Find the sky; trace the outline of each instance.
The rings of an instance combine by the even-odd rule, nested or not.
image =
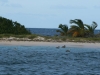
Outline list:
[[[100,0],[0,0],[0,16],[10,19],[14,21],[16,21],[28,28],[58,28],[59,24],[64,24],[68,25],[69,28],[72,25],[68,22],[71,20],[77,19],[81,19],[84,23],[85,24],[91,25],[94,20],[98,25],[99,26],[95,29],[100,29]]]

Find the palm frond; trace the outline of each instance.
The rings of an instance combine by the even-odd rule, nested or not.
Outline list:
[[[77,25],[78,27],[83,28],[84,28],[84,25],[81,19],[77,19],[73,20],[70,20],[71,25],[73,23]]]
[[[87,33],[88,31],[90,35],[91,33],[93,36],[95,28],[97,27],[97,23],[95,22],[94,21],[90,27],[90,25],[86,25],[85,23],[85,25],[87,28]]]
[[[68,30],[68,26],[66,25],[65,25],[60,24],[59,27],[61,30],[58,32],[65,34],[63,35],[67,35]]]
[[[84,24],[84,27],[85,25],[87,30],[91,30],[91,26],[86,24]]]
[[[68,26],[67,25],[63,25],[63,31],[66,32],[68,31]]]
[[[94,31],[97,26],[98,26],[96,22],[93,21],[92,28]]]

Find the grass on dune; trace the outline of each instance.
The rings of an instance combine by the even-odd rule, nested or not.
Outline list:
[[[66,41],[71,42],[100,42],[100,35],[96,35],[93,37],[75,37],[61,36],[42,36],[34,34],[28,35],[19,35],[5,34],[0,34],[0,38],[7,38],[11,37],[20,38],[24,38],[33,39],[39,36],[45,38],[45,40],[51,39],[52,40],[58,41],[61,40],[63,42],[68,42]]]

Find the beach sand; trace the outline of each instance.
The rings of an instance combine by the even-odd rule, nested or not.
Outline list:
[[[0,45],[9,45],[13,46],[11,45],[18,46],[56,46],[54,47],[60,46],[61,47],[65,45],[67,47],[82,47],[95,48],[100,48],[100,43],[87,43],[73,42],[43,42],[29,41],[10,41],[12,42],[8,41],[0,41]]]

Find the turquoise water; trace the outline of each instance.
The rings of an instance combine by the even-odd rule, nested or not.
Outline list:
[[[72,47],[60,48],[58,49],[54,47],[42,46],[0,46],[0,75],[100,75],[100,48],[80,48]],[[66,52],[66,50],[70,50],[70,52]]]

